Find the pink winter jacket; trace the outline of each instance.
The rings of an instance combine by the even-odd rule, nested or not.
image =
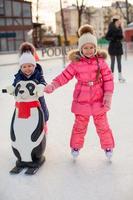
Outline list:
[[[108,109],[103,106],[103,97],[106,92],[113,93],[114,86],[113,81],[113,77],[110,69],[103,58],[99,57],[98,61],[100,68],[100,73],[98,81],[96,81],[96,76],[98,68],[97,59],[94,57],[89,59],[84,58],[80,58],[79,61],[75,61],[70,63],[62,73],[56,77],[53,81],[57,82],[60,86],[64,85],[74,77],[74,75],[77,80],[77,83],[76,83],[73,95],[73,100],[72,104],[71,111],[76,114],[87,115],[96,115],[101,114],[107,111],[107,110]],[[88,83],[92,81],[93,85]]]

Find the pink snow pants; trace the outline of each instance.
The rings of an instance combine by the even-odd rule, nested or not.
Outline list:
[[[100,139],[101,148],[103,149],[110,148],[114,148],[114,140],[111,129],[110,128],[108,122],[106,113],[104,113],[102,114],[93,116],[93,118],[97,133]],[[75,115],[75,121],[73,126],[71,138],[70,143],[70,147],[73,148],[81,149],[83,146],[84,142],[84,138],[86,134],[89,121],[90,117],[91,116]]]

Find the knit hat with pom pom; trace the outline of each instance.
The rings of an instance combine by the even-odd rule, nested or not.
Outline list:
[[[31,64],[35,66],[36,66],[36,62],[34,56],[29,52],[25,52],[20,56],[19,63],[20,67],[24,64]]]
[[[78,31],[79,38],[78,43],[78,48],[81,53],[81,50],[83,46],[84,45],[88,43],[90,43],[94,44],[97,49],[97,39],[95,35],[94,36],[94,32],[93,27],[87,24],[82,26],[81,26]]]
[[[27,42],[23,42],[20,46],[19,49],[20,55],[21,55],[26,52],[30,52],[33,56],[35,53],[35,48],[31,43]]]

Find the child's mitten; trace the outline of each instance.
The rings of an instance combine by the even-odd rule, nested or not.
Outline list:
[[[112,97],[112,93],[108,93],[110,92],[106,93],[105,92],[103,99],[103,105],[109,109],[111,108]]]
[[[52,83],[45,86],[44,91],[44,92],[48,93],[52,93],[54,90],[60,86],[58,82],[53,81]]]

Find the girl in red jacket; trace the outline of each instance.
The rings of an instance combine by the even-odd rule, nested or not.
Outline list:
[[[78,46],[78,50],[71,53],[69,57],[71,62],[66,68],[63,72],[54,79],[51,84],[47,85],[44,90],[47,93],[51,93],[57,88],[67,83],[75,76],[77,80],[74,91],[73,95],[73,99],[71,111],[75,114],[75,121],[73,126],[71,138],[70,142],[71,152],[74,158],[79,155],[79,151],[83,146],[88,124],[91,116],[92,116],[95,124],[97,133],[100,139],[101,148],[105,151],[106,156],[110,159],[112,156],[114,145],[114,139],[112,133],[112,131],[109,126],[107,116],[107,111],[110,109],[113,90],[114,88],[113,77],[111,71],[105,61],[103,57],[97,50],[97,40],[94,34],[93,28],[89,25],[85,25],[80,27],[78,32],[79,36]]]

